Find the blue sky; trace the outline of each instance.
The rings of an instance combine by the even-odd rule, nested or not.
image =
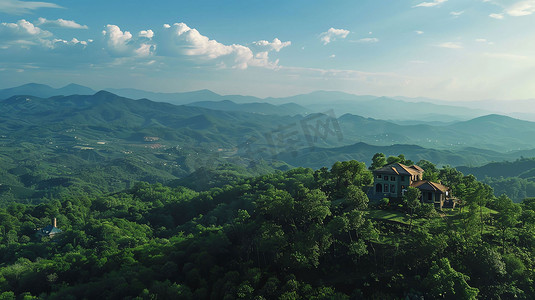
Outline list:
[[[61,0],[41,2],[13,0],[0,0],[0,89],[30,82],[44,83],[57,87],[73,82],[95,88],[135,88],[166,92],[209,89],[222,94],[243,94],[263,97],[291,95],[319,90],[334,90],[357,94],[416,97],[420,96],[450,100],[515,99],[535,98],[535,17],[535,0],[414,0],[304,1],[300,0],[244,1],[111,1]]]

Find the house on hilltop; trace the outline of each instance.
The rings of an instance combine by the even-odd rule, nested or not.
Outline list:
[[[421,191],[421,200],[425,203],[434,203],[437,207],[442,208],[445,204],[454,206],[454,202],[450,201],[451,195],[451,189],[439,183],[432,182],[427,180],[423,180],[423,176],[424,170],[420,167],[415,165],[407,166],[400,163],[394,163],[375,170],[373,171],[374,179],[374,184],[371,193],[371,199],[377,199],[388,198],[401,200],[404,194],[409,186],[417,188]]]
[[[58,228],[57,227],[57,221],[55,217],[53,220],[53,224],[48,225],[45,227],[37,230],[36,235],[39,237],[52,237],[62,232],[62,230]]]

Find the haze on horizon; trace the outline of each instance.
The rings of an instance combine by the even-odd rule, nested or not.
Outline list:
[[[131,1],[126,5],[120,2],[59,0],[43,2],[0,0],[0,89],[32,82],[42,83],[57,87],[73,82],[94,88],[134,88],[162,92],[173,92],[209,89],[220,94],[239,94],[263,97],[280,97],[322,90],[334,90],[348,93],[387,96],[426,97],[449,100],[512,99],[535,99],[534,73],[535,61],[535,0],[506,1],[502,0],[477,0],[468,2],[459,0],[347,1],[278,1],[265,2],[235,1],[231,3],[209,0],[191,2],[161,1],[156,5],[143,1]]]

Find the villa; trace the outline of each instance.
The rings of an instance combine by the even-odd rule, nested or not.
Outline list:
[[[374,183],[371,195],[373,199],[378,199],[387,198],[400,200],[403,196],[409,186],[417,188],[421,191],[421,200],[425,203],[434,203],[436,207],[442,209],[445,204],[455,206],[454,202],[450,200],[451,196],[451,189],[439,183],[432,182],[427,180],[423,180],[423,176],[424,170],[420,167],[415,165],[407,166],[400,163],[394,163],[375,170],[373,171],[374,179]]]

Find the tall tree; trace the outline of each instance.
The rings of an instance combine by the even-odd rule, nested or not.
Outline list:
[[[414,210],[420,206],[421,202],[420,197],[421,197],[421,193],[419,189],[414,187],[408,187],[407,190],[404,195],[404,200],[406,203],[410,213],[410,220],[409,231],[412,231],[412,226]]]
[[[372,170],[378,169],[386,165],[387,163],[386,156],[382,153],[377,153],[373,156],[372,161],[372,163],[369,169]]]
[[[497,227],[501,230],[502,242],[502,250],[505,254],[505,248],[507,233],[508,230],[514,228],[518,222],[518,218],[521,213],[521,207],[517,204],[513,203],[511,199],[504,194],[497,198],[494,204],[499,213],[496,217],[497,223]]]

